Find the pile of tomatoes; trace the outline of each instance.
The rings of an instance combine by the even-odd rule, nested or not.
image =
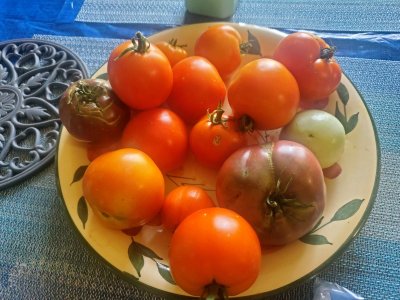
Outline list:
[[[279,141],[260,143],[254,132],[264,132],[283,129],[294,120],[300,110],[321,105],[337,87],[341,78],[340,67],[333,57],[334,49],[317,36],[307,33],[293,33],[282,39],[271,58],[259,57],[242,66],[242,57],[253,45],[243,40],[239,32],[231,25],[218,24],[209,27],[197,38],[193,55],[189,55],[176,39],[152,45],[139,31],[132,39],[116,47],[110,55],[107,67],[109,82],[98,79],[82,80],[72,84],[61,99],[59,109],[61,121],[72,136],[87,143],[87,151],[90,162],[83,179],[83,192],[85,198],[105,225],[117,229],[126,229],[144,225],[160,214],[165,228],[174,232],[170,246],[170,264],[172,275],[181,288],[194,295],[235,295],[244,291],[255,281],[260,270],[261,248],[270,245],[282,245],[298,239],[315,225],[324,208],[326,194],[322,169],[317,157],[305,146],[293,141]],[[164,175],[183,166],[190,152],[200,164],[218,171],[215,201],[199,186],[180,186],[165,196]],[[199,265],[197,272],[191,269],[193,265]]]

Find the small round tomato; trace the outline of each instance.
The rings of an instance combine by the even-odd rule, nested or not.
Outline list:
[[[228,89],[228,100],[233,112],[234,116],[240,118],[250,118],[253,123],[255,129],[266,130],[277,129],[282,127],[288,123],[296,114],[299,104],[299,90],[296,80],[286,67],[274,59],[262,58],[250,62],[241,68]]]
[[[166,228],[170,230],[175,230],[178,225],[189,215],[194,212],[201,209],[215,206],[213,201],[205,190],[198,186],[187,185],[177,187],[169,192],[165,199],[161,213],[162,224]]]
[[[239,32],[233,27],[229,25],[222,25],[218,24],[207,28],[198,38],[196,41],[194,51],[195,55],[201,56],[206,58],[215,66],[219,73],[224,78],[238,68],[241,62],[241,52],[240,45],[242,40]]]
[[[326,98],[335,91],[341,80],[341,69],[334,57],[334,48],[330,46],[322,39],[314,34],[302,32],[296,32],[289,35],[282,39],[274,51],[273,58],[279,61],[287,67],[297,80],[299,87],[302,101],[307,102],[313,102],[322,100]]]
[[[116,229],[126,229],[141,226],[156,216],[161,209],[164,201],[164,178],[161,172],[148,155],[141,151],[136,149],[125,148],[105,153],[92,161],[87,168],[83,177],[83,195],[93,210],[97,217],[108,227]]]
[[[121,146],[135,148],[143,151],[149,155],[163,172],[171,171],[178,168],[183,164],[186,157],[188,146],[188,131],[185,124],[177,114],[166,108],[155,108],[148,110],[142,111],[133,116],[124,129],[121,140]]]
[[[246,137],[244,132],[239,130],[235,120],[225,114],[220,104],[217,109],[200,120],[192,129],[189,136],[189,143],[191,151],[199,162],[206,166],[216,168],[220,167],[227,158],[236,150],[246,145]]]
[[[172,67],[178,62],[182,60],[187,57],[189,57],[187,51],[183,48],[187,46],[185,45],[178,45],[177,40],[178,39],[171,39],[171,40],[167,42],[165,41],[157,43],[156,44],[157,47],[165,54],[169,61]]]
[[[211,297],[220,294],[231,296],[239,294],[249,288],[257,278],[261,267],[261,247],[256,234],[248,222],[236,213],[227,209],[214,207],[203,209],[193,213],[183,220],[174,233],[171,240],[169,254],[170,270],[178,286],[188,293],[196,296],[203,295],[203,299],[221,299]]]
[[[171,109],[181,116],[183,120],[189,124],[194,124],[202,117],[206,114],[207,110],[217,107],[218,103],[224,100],[226,93],[225,85],[218,72],[212,64],[207,59],[197,56],[190,56],[177,63],[173,68],[173,85],[172,90],[167,102]]]
[[[132,40],[124,42],[115,48],[111,53],[108,60],[107,70],[111,86],[120,99],[133,109],[147,109],[156,107],[165,102],[172,88],[172,72],[170,64],[167,58],[162,51],[152,44],[139,32]]]
[[[84,79],[73,83],[69,86],[62,96],[59,103],[59,113],[60,119],[63,125],[71,135],[77,139],[90,142],[106,140],[113,136],[119,136],[129,119],[130,113],[129,108],[123,103],[118,98],[108,85],[106,81],[98,79]]]

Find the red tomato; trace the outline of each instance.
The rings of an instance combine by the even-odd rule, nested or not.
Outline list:
[[[314,34],[302,32],[297,32],[288,35],[279,43],[272,57],[279,61],[287,67],[297,80],[299,87],[302,101],[309,102],[321,100],[327,97],[335,91],[340,82],[342,73],[339,65],[333,57],[334,52],[334,48],[330,47],[324,40]]]
[[[154,218],[161,209],[164,201],[164,177],[158,168],[148,155],[139,150],[127,148],[109,152],[98,157],[90,163],[83,177],[83,195],[95,213],[106,226],[117,229],[127,229],[143,225],[150,220]]]
[[[222,25],[214,25],[208,28],[200,35],[196,41],[194,51],[195,55],[201,56],[207,58],[216,68],[221,76],[225,77],[237,69],[241,62],[241,52],[240,45],[242,40],[239,32],[233,27],[229,25]]]
[[[299,104],[299,92],[297,82],[293,76],[284,65],[272,59],[262,58],[253,61],[247,64],[240,69],[237,76],[233,80],[228,89],[228,100],[235,117],[248,117],[252,120],[255,129],[266,130],[276,129],[284,126],[293,118],[297,111]]]
[[[169,106],[182,117],[183,120],[189,124],[194,124],[202,117],[206,114],[207,110],[217,107],[219,102],[223,102],[226,94],[226,89],[223,81],[214,66],[207,59],[197,56],[191,56],[177,63],[173,68],[173,86],[168,101]]]
[[[219,293],[231,296],[236,295],[248,289],[255,281],[260,271],[261,257],[260,243],[254,230],[243,218],[234,212],[223,208],[214,207],[200,210],[193,213],[183,220],[174,233],[171,240],[169,253],[170,269],[174,279],[181,288],[188,293],[196,296],[203,295],[203,299],[220,299],[220,297],[211,298]],[[215,287],[214,295],[210,295]]]
[[[245,133],[239,130],[235,120],[224,114],[224,111],[220,104],[216,110],[199,121],[192,129],[189,136],[189,143],[191,151],[199,162],[207,166],[217,168],[221,166],[228,156],[241,147],[246,146],[246,138]]]
[[[135,37],[130,41],[126,41],[115,48],[111,53],[108,61],[107,70],[111,86],[120,99],[133,109],[147,109],[156,107],[163,103],[167,98],[171,90],[172,84],[172,72],[170,64],[167,58],[162,51],[147,41],[147,40],[141,33],[137,33]]]
[[[163,108],[155,108],[150,110],[142,111],[133,116],[124,129],[121,140],[121,147],[127,147],[136,148],[143,151],[151,157],[159,168],[164,172],[167,172],[179,168],[183,163],[185,159],[188,147],[188,132],[186,126],[179,116],[169,109]]]
[[[187,51],[183,48],[187,45],[178,45],[177,43],[177,39],[172,39],[168,42],[165,41],[157,43],[156,46],[165,54],[169,61],[172,67],[178,62],[182,60],[187,57],[189,57]]]
[[[185,186],[180,186],[172,190],[166,197],[161,213],[162,222],[165,228],[170,230],[174,230],[187,216],[196,211],[201,209],[215,206],[213,201],[205,190],[198,186],[188,185],[183,185]]]

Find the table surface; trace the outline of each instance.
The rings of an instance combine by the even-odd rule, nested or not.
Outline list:
[[[368,299],[400,299],[400,232],[398,228],[400,224],[399,196],[400,176],[400,6],[397,0],[306,1],[239,0],[237,11],[229,21],[260,25],[286,31],[301,30],[313,31],[328,39],[337,46],[337,58],[343,69],[362,95],[374,119],[379,137],[381,155],[380,159],[381,169],[379,188],[373,209],[365,225],[343,254],[317,276],[323,279],[337,283]],[[57,190],[54,161],[35,175],[20,183],[0,191],[0,299],[164,299],[159,296],[138,288],[124,281],[93,254],[82,242],[69,220]],[[127,0],[92,0],[22,1],[0,0],[0,42],[12,39],[33,38],[55,42],[69,48],[80,56],[92,73],[102,65],[113,47],[139,30],[148,35],[179,25],[216,20],[205,17],[193,15],[186,11],[183,0],[155,0],[149,1]],[[312,299],[313,278],[282,293],[265,299]]]

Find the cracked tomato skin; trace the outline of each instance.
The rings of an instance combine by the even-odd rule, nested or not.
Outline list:
[[[250,287],[256,279],[260,271],[261,265],[261,248],[256,234],[250,225],[243,218],[233,211],[217,207],[212,207],[197,211],[185,218],[175,231],[171,240],[169,254],[170,270],[178,286],[188,293],[197,296],[202,295],[204,290],[210,285],[215,284],[224,287],[229,296],[237,295]]]
[[[236,118],[240,118],[246,116],[252,120],[254,129],[265,130],[277,129],[287,124],[296,114],[299,104],[299,90],[296,80],[286,67],[278,61],[267,58],[260,58],[248,63],[240,69],[228,88],[228,101]]]
[[[284,245],[294,241],[309,232],[322,215],[326,200],[326,189],[322,169],[315,155],[303,145],[294,142],[281,140],[274,143],[244,147],[232,154],[225,162],[217,175],[216,192],[217,201],[220,206],[235,211],[246,219],[253,227],[257,233],[262,244],[266,246],[275,246]]]
[[[172,88],[172,71],[171,66],[167,58],[162,51],[151,43],[147,44],[148,48],[143,53],[135,51],[129,51],[122,55],[125,50],[133,45],[131,41],[125,41],[114,49],[111,53],[108,60],[107,71],[111,87],[123,102],[133,109],[141,110],[154,108],[165,102]]]
[[[158,214],[162,207],[164,200],[164,177],[159,169],[147,154],[137,149],[125,148],[105,153],[95,158],[89,165],[85,172],[82,183],[83,189],[83,196],[92,208],[94,213],[101,221],[106,226],[115,229],[128,229],[144,225]]]
[[[335,91],[340,82],[342,73],[339,63],[334,59],[334,48],[328,45],[322,38],[310,33],[301,32],[297,32],[288,35],[281,40],[274,52],[273,58],[285,65],[294,76],[298,83],[302,102],[309,103],[317,102],[326,98]]]

